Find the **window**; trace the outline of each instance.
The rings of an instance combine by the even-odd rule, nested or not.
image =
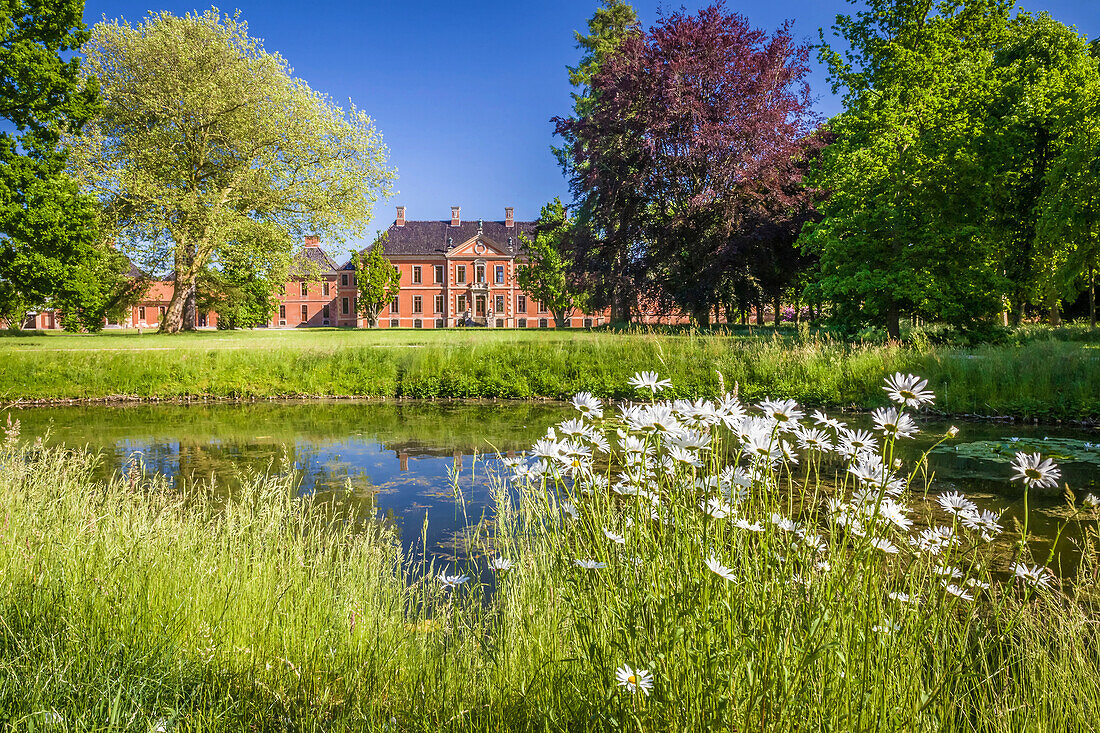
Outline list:
[[[438,328],[444,328],[445,326],[444,319],[436,319],[435,322],[435,327]]]
[[[467,299],[465,295],[460,295],[457,299],[457,311],[463,313],[467,310]]]
[[[330,293],[330,288],[329,290],[330,285],[328,281],[322,281],[322,297],[329,297]]]
[[[347,297],[341,298],[341,315],[349,315],[349,301]]]
[[[308,288],[308,283],[304,281],[300,283],[300,293],[303,298],[309,295]]]
[[[399,313],[399,298],[396,296],[390,304],[390,313],[395,314]]]
[[[414,266],[412,273],[412,282],[415,284],[422,284],[422,266]]]
[[[434,266],[435,282],[438,283],[442,283],[444,280],[444,266],[440,265]]]
[[[593,323],[591,318],[585,318],[583,321],[583,327],[586,328],[592,328]]]
[[[505,269],[503,265],[495,265],[495,282],[501,284],[505,282],[504,278],[505,274]]]
[[[413,324],[414,329],[419,329],[423,327],[421,319],[414,319]]]
[[[323,319],[327,321],[330,317],[330,308],[328,304],[324,304],[322,311],[322,315]]]
[[[544,318],[538,320],[538,327],[541,328],[547,328],[548,326],[548,320]]]
[[[485,265],[482,263],[478,263],[476,266],[476,283],[485,283]]]
[[[541,314],[542,313],[547,313],[548,311],[544,303],[540,301],[537,305],[537,312]]]
[[[521,317],[518,321],[518,327],[521,328],[526,328],[527,326],[527,319]]]
[[[301,305],[301,321],[306,323],[309,319],[308,312],[308,305]]]
[[[422,296],[413,296],[413,313],[422,313]]]
[[[348,276],[346,273],[341,275],[341,285],[345,287],[348,286]]]
[[[466,283],[466,266],[461,265],[456,267],[456,283]]]
[[[522,313],[527,313],[527,299],[525,295],[518,295],[517,298],[517,312]]]
[[[504,320],[499,318],[497,319],[496,320],[496,327],[499,328],[503,328],[504,326]]]
[[[434,313],[442,313],[444,310],[444,296],[440,295],[436,295],[434,299]]]
[[[145,307],[138,307],[138,317],[139,321],[145,321],[146,316],[145,313]]]
[[[285,324],[286,314],[286,310],[285,305],[279,305],[279,318],[281,324]]]
[[[494,310],[498,313],[503,313],[505,306],[505,295],[496,295],[494,303]]]
[[[398,328],[399,326],[399,319],[391,319],[389,323],[391,328]]]

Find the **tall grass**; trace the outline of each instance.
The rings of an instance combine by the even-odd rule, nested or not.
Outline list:
[[[890,439],[877,454],[835,455],[845,432],[825,429],[827,449],[801,452],[802,470],[783,445],[810,434],[759,416],[743,421],[734,402],[646,407],[596,420],[566,422],[494,479],[495,516],[473,529],[474,543],[513,563],[494,575],[473,558],[465,567],[435,567],[430,558],[403,557],[383,526],[338,505],[297,497],[292,472],[246,476],[238,495],[217,500],[199,488],[183,495],[134,468],[108,484],[88,480],[93,458],[81,452],[45,448],[14,436],[0,447],[0,717],[11,730],[379,731],[1089,731],[1100,717],[1100,615],[1097,609],[1096,510],[1076,501],[1067,508],[1072,520],[1089,523],[1079,574],[1063,585],[1037,571],[1038,583],[1012,578],[1009,561],[1031,566],[1048,560],[1032,556],[1020,533],[990,543],[956,514],[907,507],[917,525],[946,525],[937,540],[888,519],[894,509],[927,490],[917,465],[894,474],[866,477],[876,463],[893,474]],[[653,676],[650,694],[616,684],[616,670],[628,665]],[[707,568],[718,561],[733,581]]]
[[[908,346],[848,342],[796,332],[762,335],[750,336],[689,332],[471,332],[440,331],[202,334],[179,338],[119,335],[9,339],[0,344],[0,398],[11,401],[131,397],[145,399],[217,398],[245,399],[308,396],[443,398],[562,399],[582,390],[604,397],[627,398],[626,379],[635,371],[657,365],[674,380],[676,396],[716,396],[720,391],[720,373],[726,384],[739,383],[742,394],[750,398],[783,397],[818,406],[872,408],[884,403],[878,384],[882,372],[920,371],[941,394],[936,407],[946,413],[1068,419],[1100,418],[1100,353],[1093,343],[1035,339],[1023,345],[984,346],[971,349],[923,344]]]

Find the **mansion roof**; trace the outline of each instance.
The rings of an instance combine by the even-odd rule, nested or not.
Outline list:
[[[483,238],[513,256],[520,253],[520,234],[532,239],[535,231],[535,222],[516,222],[510,227],[503,221],[463,221],[454,227],[449,220],[407,221],[401,226],[394,224],[387,229],[388,237],[383,246],[383,253],[387,256],[427,256],[438,257],[445,256],[450,249],[476,237],[480,233]],[[353,265],[349,262],[343,269],[352,269]]]

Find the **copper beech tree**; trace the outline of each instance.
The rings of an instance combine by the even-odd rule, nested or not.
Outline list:
[[[370,118],[358,109],[343,110],[292,75],[286,61],[249,36],[244,22],[213,9],[201,14],[150,13],[137,27],[124,22],[98,23],[84,49],[87,73],[99,78],[105,109],[71,140],[73,174],[102,204],[104,220],[121,248],[152,271],[170,271],[175,288],[160,328],[168,333],[195,328],[196,284],[206,268],[216,266],[225,247],[244,248],[269,271],[286,271],[294,243],[307,231],[337,241],[360,234],[378,198],[388,195],[395,172],[386,165],[386,149]]]
[[[603,60],[590,82],[590,100],[573,118],[556,118],[556,131],[569,143],[571,181],[581,224],[589,227],[592,237],[576,236],[572,258],[584,270],[612,264],[629,272],[637,291],[690,313],[696,322],[705,325],[752,251],[775,240],[789,249],[795,237],[788,230],[798,227],[811,206],[811,194],[800,183],[807,142],[816,126],[807,84],[809,47],[795,42],[788,22],[769,35],[718,2],[692,15],[683,10],[666,16],[648,31],[630,31]]]

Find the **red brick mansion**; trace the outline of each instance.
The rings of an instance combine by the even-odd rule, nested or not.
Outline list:
[[[400,295],[379,315],[380,328],[439,328],[463,326],[498,328],[547,328],[556,325],[547,308],[516,286],[515,267],[525,261],[520,236],[534,237],[534,222],[514,222],[512,207],[506,207],[504,221],[462,221],[459,206],[452,207],[450,220],[407,221],[404,206],[398,206],[396,219],[388,229],[383,252],[400,272]],[[351,260],[339,266],[321,247],[317,237],[307,237],[298,261],[313,263],[309,268],[295,267],[279,298],[279,305],[269,327],[363,327],[366,320],[356,314],[355,269]],[[174,284],[166,279],[153,281],[141,300],[132,307],[129,319],[109,326],[132,328],[155,328],[168,305]],[[569,321],[569,327],[591,327],[607,323],[607,312],[590,314],[574,313]],[[60,327],[53,311],[32,314],[24,327],[43,329]],[[199,314],[199,328],[216,328],[218,314],[212,312]],[[647,314],[646,321],[656,321],[656,314]],[[309,276],[295,277],[295,272],[310,272]]]

